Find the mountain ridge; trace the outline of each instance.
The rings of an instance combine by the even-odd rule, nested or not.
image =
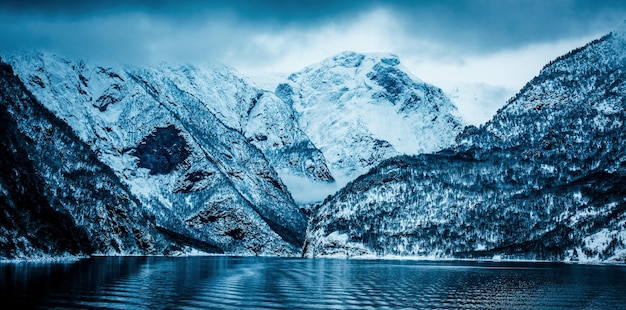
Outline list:
[[[0,226],[2,249],[0,256],[14,258],[52,258],[60,256],[76,257],[94,254],[117,255],[166,253],[180,249],[184,246],[160,234],[139,202],[114,174],[110,167],[100,162],[86,144],[79,139],[68,125],[43,107],[15,76],[11,67],[0,60],[0,106],[3,122],[1,155],[0,163],[3,172],[0,176],[0,200],[3,206],[3,214]],[[55,160],[62,157],[64,161]]]

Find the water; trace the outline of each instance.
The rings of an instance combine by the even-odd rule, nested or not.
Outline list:
[[[259,258],[217,257],[193,257],[179,258],[157,257],[102,257],[67,263],[0,263],[0,299],[6,305],[11,303],[29,308],[75,308],[204,309],[208,308],[223,309],[382,309],[387,308],[452,309],[626,309],[626,266],[587,266],[547,263],[425,262],[421,261]]]

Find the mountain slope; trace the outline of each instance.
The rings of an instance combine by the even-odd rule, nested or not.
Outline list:
[[[203,67],[187,66],[174,67],[164,64],[153,68],[138,68],[126,67],[126,70],[144,72],[143,76],[148,79],[150,84],[160,90],[164,101],[181,96],[186,96],[201,102],[201,107],[214,115],[226,126],[243,134],[254,145],[261,150],[278,173],[304,177],[316,182],[324,183],[333,180],[322,155],[300,129],[296,123],[293,110],[271,92],[261,90],[253,86],[232,69],[222,65],[208,65]]]
[[[345,52],[289,76],[287,83],[279,84],[275,92],[278,96],[293,107],[300,126],[322,152],[330,164],[331,173],[337,178],[350,180],[367,171],[383,160],[401,154],[415,154],[433,152],[449,146],[454,142],[454,138],[462,129],[455,107],[440,89],[422,82],[408,75],[396,56],[384,54],[361,54]]]
[[[264,155],[250,143],[244,132],[249,104],[245,100],[253,91],[226,68],[218,68],[202,73],[183,67],[138,68],[134,67],[108,68],[93,66],[82,61],[71,61],[45,54],[24,54],[10,57],[9,61],[29,89],[45,106],[70,125],[82,140],[88,143],[101,161],[108,165],[139,199],[161,228],[172,236],[186,240],[200,240],[225,253],[289,255],[303,243],[306,220]],[[211,88],[199,84],[225,80],[220,87]],[[215,74],[214,80],[193,77]]]
[[[492,257],[584,261],[626,261],[626,151],[623,125],[626,120],[626,25],[608,35],[557,59],[549,64],[495,115],[493,119],[480,128],[469,126],[458,138],[458,146],[435,154],[391,159],[349,185],[319,207],[310,222],[306,250],[307,255],[355,255],[362,254],[430,256],[439,257]]]
[[[107,166],[101,163],[87,145],[82,142],[67,125],[43,107],[14,75],[10,66],[0,61],[0,116],[2,123],[0,134],[0,202],[2,209],[0,220],[0,258],[39,258],[75,255],[105,254],[110,255],[167,253],[168,247],[181,248],[176,242],[171,242],[158,231],[141,204],[120,181]]]

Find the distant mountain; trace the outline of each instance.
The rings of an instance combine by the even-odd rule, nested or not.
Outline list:
[[[512,258],[578,261],[626,261],[626,137],[624,129],[626,117],[626,25],[603,37],[552,61],[488,122],[479,128],[470,125],[458,138],[456,146],[434,154],[398,157],[386,161],[347,186],[316,209],[310,221],[305,252],[308,256],[343,255],[402,255],[465,258]]]
[[[351,180],[388,158],[403,154],[415,154],[435,152],[452,145],[457,134],[463,129],[455,107],[440,89],[412,77],[401,64],[397,56],[389,54],[360,54],[352,52],[344,52],[290,75],[287,82],[279,85],[275,91],[276,95],[292,106],[300,127],[323,154],[334,177],[341,180]]]

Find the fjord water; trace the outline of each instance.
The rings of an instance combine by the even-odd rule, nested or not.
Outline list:
[[[124,308],[156,309],[175,308],[183,309],[204,308],[227,309],[292,309],[296,308],[321,309],[409,308],[426,309],[446,308],[465,309],[626,309],[626,266],[592,266],[551,263],[435,262],[394,260],[291,259],[287,258],[209,257],[98,257],[72,262],[32,263],[28,262],[0,264],[0,297],[3,303],[36,308]]]

